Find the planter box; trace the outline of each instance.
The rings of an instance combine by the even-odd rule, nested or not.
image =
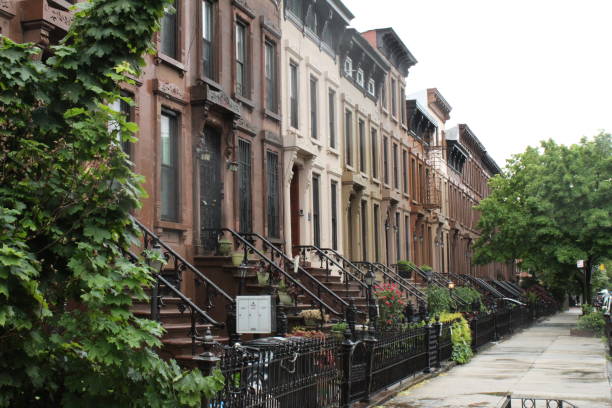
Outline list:
[[[574,329],[570,329],[570,334],[571,336],[582,337],[600,337],[600,334],[598,334],[590,330]]]

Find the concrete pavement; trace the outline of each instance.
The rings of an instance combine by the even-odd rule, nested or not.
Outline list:
[[[599,338],[574,337],[569,335],[570,328],[574,327],[579,314],[579,309],[572,309],[568,312],[560,313],[508,338],[477,354],[469,364],[456,367],[446,373],[402,391],[394,398],[382,406],[389,408],[428,408],[481,407],[494,408],[505,395],[564,399],[582,408],[612,408],[605,345]]]

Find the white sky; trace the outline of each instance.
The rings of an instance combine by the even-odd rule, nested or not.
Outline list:
[[[612,0],[343,0],[356,17],[350,24],[360,31],[392,26],[419,62],[410,69],[407,85],[407,95],[432,86],[437,87],[453,108],[447,128],[457,123],[467,123],[497,163],[502,167],[511,154],[522,152],[529,145],[537,145],[540,140],[551,138],[562,144],[577,143],[582,136],[593,136],[600,130],[612,131]]]

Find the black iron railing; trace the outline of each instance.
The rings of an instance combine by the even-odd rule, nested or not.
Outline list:
[[[264,253],[268,252],[268,257],[280,267],[284,276],[291,278],[291,273],[295,272],[300,281],[315,292],[317,299],[329,298],[334,306],[334,310],[329,312],[335,315],[341,317],[346,315],[346,311],[350,308],[350,304],[340,297],[332,290],[303,268],[298,261],[296,264],[292,259],[287,256],[282,249],[273,244],[268,240],[257,233],[239,233],[253,245],[258,239],[262,244],[262,249]]]
[[[509,395],[498,404],[497,408],[578,408],[577,406],[567,401],[559,399],[538,398],[524,397],[513,397]]]
[[[201,322],[208,323],[215,327],[221,327],[225,326],[231,342],[239,341],[239,336],[236,332],[236,308],[234,299],[157,236],[139,221],[132,216],[132,220],[142,234],[141,252],[152,251],[159,252],[167,262],[156,275],[156,281],[151,291],[151,319],[160,321],[160,312],[166,297],[176,297],[180,298],[179,309],[182,312],[189,309],[191,325],[188,335],[192,340],[192,353],[195,355],[196,343],[201,340],[201,335],[197,329],[197,324]],[[190,272],[193,276],[199,299],[204,306],[198,306],[181,291],[181,284],[184,272]],[[225,323],[221,323],[212,318],[209,313],[217,307],[219,297],[224,302],[226,319]],[[137,256],[131,252],[130,257]]]
[[[453,322],[442,323],[438,322],[421,327],[411,328],[405,325],[377,330],[370,326],[367,332],[360,331],[356,337],[347,331],[343,334],[344,340],[333,337],[311,338],[271,338],[254,340],[235,347],[217,345],[219,366],[225,378],[225,388],[212,400],[206,402],[205,406],[214,408],[261,407],[293,408],[298,407],[348,408],[355,401],[369,402],[371,395],[421,372],[428,372],[440,368],[452,355],[451,326]],[[504,326],[510,326],[514,329],[530,323],[527,308],[516,308],[519,312],[480,315],[471,320],[472,337],[479,346],[494,340],[497,332],[504,332]],[[212,366],[213,359],[209,358],[208,368]]]
[[[394,283],[398,285],[401,290],[410,295],[414,296],[417,300],[426,301],[426,295],[411,283],[398,275],[391,269],[382,264],[363,261],[356,261],[355,265],[362,265],[373,270],[373,273],[377,271],[382,275],[384,283]]]
[[[340,407],[340,346],[339,341],[332,338],[315,339],[295,337],[267,343],[254,341],[250,344],[237,347],[223,347],[220,356],[220,368],[225,378],[224,389],[210,401],[206,408],[243,408],[266,407],[291,408],[299,407],[310,408],[329,408]]]
[[[347,269],[339,262],[322,249],[313,245],[299,245],[293,247],[299,251],[300,261],[304,266],[309,260],[309,255],[313,255],[320,260],[320,268],[325,270],[328,278],[330,276],[333,268],[336,268],[340,274],[342,282],[345,286],[345,297],[350,297],[351,283],[355,283],[359,289],[359,295],[362,297],[367,297],[368,286],[362,281],[365,276],[357,267],[357,271],[351,271]]]
[[[306,296],[310,301],[312,305],[319,308],[322,316],[326,313],[342,318],[345,317],[342,309],[338,310],[335,309],[300,282],[299,278],[293,276],[289,273],[256,247],[253,242],[230,228],[222,228],[218,230],[219,237],[227,233],[233,238],[237,247],[243,251],[244,255],[244,262],[248,262],[249,256],[256,256],[257,260],[261,262],[264,270],[268,273],[268,281],[271,286],[279,284],[282,278],[287,286],[288,291],[292,296],[295,305],[297,306],[297,300],[300,295]],[[277,334],[284,334],[282,330],[277,327]]]

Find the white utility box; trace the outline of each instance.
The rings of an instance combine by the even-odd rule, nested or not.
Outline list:
[[[237,333],[260,333],[264,334],[271,333],[275,330],[275,312],[273,305],[272,296],[268,295],[264,296],[236,296],[237,316]]]

